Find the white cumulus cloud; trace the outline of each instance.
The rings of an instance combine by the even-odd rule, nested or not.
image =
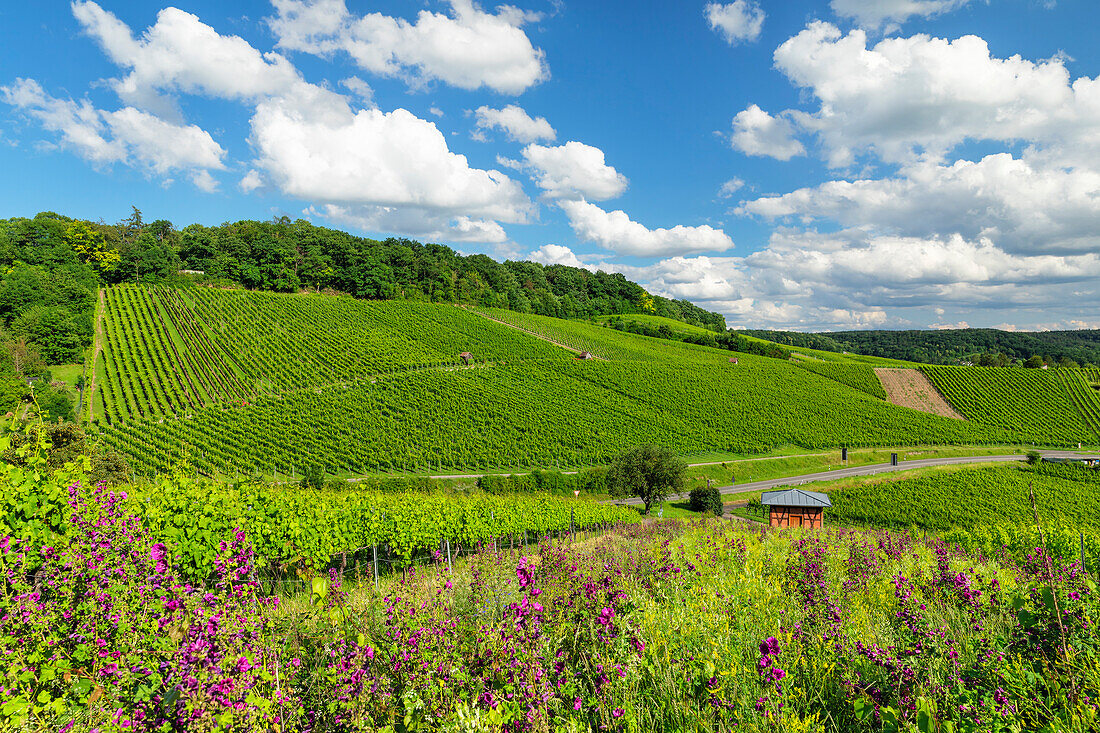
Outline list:
[[[920,155],[941,156],[967,140],[1014,142],[1031,141],[1044,148],[1070,153],[1064,157],[1069,161],[1084,148],[1095,153],[1100,146],[1100,82],[1085,77],[1072,81],[1061,57],[1035,62],[1018,57],[995,58],[984,39],[972,35],[949,40],[919,34],[908,38],[887,38],[869,47],[865,31],[857,29],[845,35],[830,23],[814,22],[775,50],[775,64],[796,86],[807,89],[821,104],[814,113],[788,112],[801,128],[818,133],[834,166],[848,166],[857,154],[871,151],[889,162],[911,160]]]
[[[606,165],[603,150],[575,141],[570,141],[560,146],[550,147],[532,144],[524,148],[523,157],[528,167],[535,171],[537,185],[545,191],[547,197],[557,199],[573,198],[580,199],[603,200],[620,196],[629,184],[627,178],[610,166]]]
[[[553,244],[547,244],[528,254],[526,259],[548,265],[559,264],[573,267],[593,269],[591,265],[586,265],[569,247]]]
[[[396,232],[424,241],[474,242],[478,243],[499,244],[509,242],[506,233],[501,225],[494,220],[476,219],[462,215],[451,215],[445,211],[405,206],[401,207],[360,204],[345,205],[335,204],[308,207],[304,212],[308,216],[319,216],[341,225],[354,227],[362,230],[386,233]]]
[[[542,51],[534,47],[522,27],[537,17],[511,6],[501,6],[493,13],[483,11],[471,0],[450,0],[451,14],[421,10],[414,22],[377,13],[356,16],[348,10],[343,0],[273,0],[277,15],[268,21],[282,48],[326,56],[338,51],[346,53],[363,69],[379,75],[405,77],[414,85],[436,80],[464,89],[488,88],[503,93],[517,94],[547,78],[549,74]]]
[[[348,97],[308,81],[279,53],[262,53],[240,37],[222,35],[193,15],[171,7],[158,12],[156,23],[137,37],[125,23],[90,0],[78,0],[72,4],[75,17],[114,62],[129,73],[111,84],[119,96],[145,111],[107,113],[81,127],[69,126],[106,160],[122,154],[111,145],[121,140],[128,152],[158,171],[171,163],[172,154],[203,170],[213,169],[211,151],[197,128],[178,126],[172,150],[156,150],[152,143],[167,132],[163,121],[146,113],[156,109],[179,115],[175,95],[188,94],[234,100],[251,111],[249,143],[257,156],[237,187],[248,194],[264,184],[307,203],[309,213],[372,230],[440,240],[498,242],[508,239],[500,223],[524,223],[535,208],[518,183],[498,171],[473,168],[464,156],[451,151],[438,127],[401,108],[387,113],[375,107],[371,85],[354,75],[339,82],[367,108],[354,108]],[[421,44],[415,52],[460,74],[460,59],[448,57],[447,43],[472,43],[488,55],[504,54],[504,64],[515,62],[515,55],[497,45],[516,45],[516,33],[527,43],[520,26],[531,18],[506,7],[487,15],[468,2],[454,2],[452,17],[422,12],[416,25],[373,16],[352,19],[343,2],[276,2],[279,17],[271,20],[286,48],[324,52],[340,50],[335,38],[323,40],[325,33],[345,39],[370,26],[382,34],[374,40],[384,45],[388,28],[404,33],[391,61],[416,65],[399,48]],[[507,87],[508,70],[487,64],[486,85]],[[191,176],[197,186],[208,190],[214,183],[208,172]],[[78,105],[71,111],[77,120],[88,112]],[[355,45],[362,51],[367,37],[358,35]],[[114,133],[110,140],[101,135],[103,128]],[[431,76],[431,64],[425,61],[424,73]]]
[[[533,118],[517,105],[511,104],[501,109],[491,108],[483,105],[476,109],[476,130],[480,136],[484,137],[484,131],[496,128],[502,130],[510,140],[525,143],[530,143],[542,140],[554,141],[558,134],[544,117]]]
[[[955,10],[967,4],[971,0],[831,0],[830,6],[837,15],[853,19],[860,26],[870,29],[895,26],[913,17],[931,17]]]
[[[165,8],[158,13],[156,23],[137,39],[123,22],[94,2],[78,0],[71,5],[74,15],[86,33],[95,39],[114,63],[130,72],[125,77],[113,81],[112,86],[124,102],[165,116],[178,115],[174,102],[161,92],[199,94],[234,100],[255,100],[300,89],[304,83],[295,68],[282,56],[274,53],[262,54],[241,37],[221,35],[194,15],[173,7]]]
[[[175,172],[189,173],[193,182],[200,190],[213,191],[217,184],[210,171],[226,169],[223,160],[227,152],[204,130],[194,125],[181,125],[166,121],[130,106],[111,112],[97,109],[87,100],[76,101],[52,97],[34,79],[17,79],[12,85],[0,87],[0,93],[4,101],[39,121],[46,130],[59,133],[61,146],[97,165],[120,163],[133,166],[166,179]]]
[[[626,213],[620,210],[608,212],[595,205],[583,200],[560,200],[559,205],[565,212],[573,229],[579,238],[620,254],[642,256],[664,256],[699,252],[724,251],[734,246],[733,241],[723,232],[708,225],[692,226],[677,225],[671,228],[648,229],[643,225],[630,219]]]
[[[805,153],[802,143],[794,137],[795,129],[789,120],[781,116],[772,116],[754,103],[734,117],[732,122],[733,130],[730,140],[733,148],[749,155],[771,157],[785,161]]]
[[[241,179],[238,184],[239,189],[245,193],[250,193],[263,186],[263,180],[261,174],[253,168],[247,172]]]
[[[735,0],[731,3],[710,2],[705,7],[704,12],[711,29],[721,33],[730,45],[734,45],[742,41],[754,41],[760,36],[765,18],[765,13],[757,3],[750,0]]]
[[[1007,152],[989,155],[976,162],[960,160],[949,165],[921,162],[903,168],[898,176],[881,179],[837,180],[779,195],[763,197],[743,203],[738,211],[771,218],[792,217],[835,221],[847,227],[869,226],[881,231],[912,236],[945,236],[957,232],[970,239],[987,237],[1009,252],[1028,253],[1044,252],[1067,253],[1100,250],[1100,172],[1089,168],[1066,168],[1045,165],[1028,157],[1016,158]]]
[[[517,183],[498,171],[472,168],[464,156],[451,152],[441,131],[433,124],[401,108],[388,113],[377,110],[347,111],[340,115],[303,116],[293,105],[274,100],[260,104],[252,121],[252,141],[259,153],[258,163],[286,194],[307,200],[386,207],[410,207],[446,215],[494,219],[507,222],[525,222],[532,205]]]

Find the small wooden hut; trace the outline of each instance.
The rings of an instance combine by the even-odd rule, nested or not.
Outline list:
[[[738,358],[734,357],[730,357],[732,358],[729,358],[729,363],[732,364],[738,364]]]
[[[806,491],[795,488],[791,489],[763,492],[761,503],[770,508],[769,523],[771,527],[801,527],[820,528],[823,523],[823,508],[832,506],[828,496],[822,493]]]
[[[469,352],[463,352],[458,355],[465,365],[469,365],[473,360],[473,355]]]
[[[585,351],[581,351],[576,358],[586,360],[594,359],[595,357],[589,352]]]

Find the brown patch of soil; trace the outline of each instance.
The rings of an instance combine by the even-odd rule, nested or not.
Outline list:
[[[916,369],[902,368],[875,368],[874,370],[887,394],[889,403],[918,410],[928,413],[963,420],[967,419],[953,407],[934,386],[923,373]]]

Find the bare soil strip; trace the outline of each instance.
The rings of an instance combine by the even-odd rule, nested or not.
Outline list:
[[[916,369],[904,368],[875,368],[874,370],[887,394],[889,402],[899,406],[907,407],[928,413],[963,420],[967,419],[953,407],[934,386],[923,373]]]

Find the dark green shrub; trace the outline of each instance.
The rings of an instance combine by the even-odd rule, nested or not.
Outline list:
[[[689,494],[689,505],[691,510],[699,512],[712,512],[717,516],[722,516],[724,512],[724,506],[721,494],[717,487],[700,487],[692,490]]]

